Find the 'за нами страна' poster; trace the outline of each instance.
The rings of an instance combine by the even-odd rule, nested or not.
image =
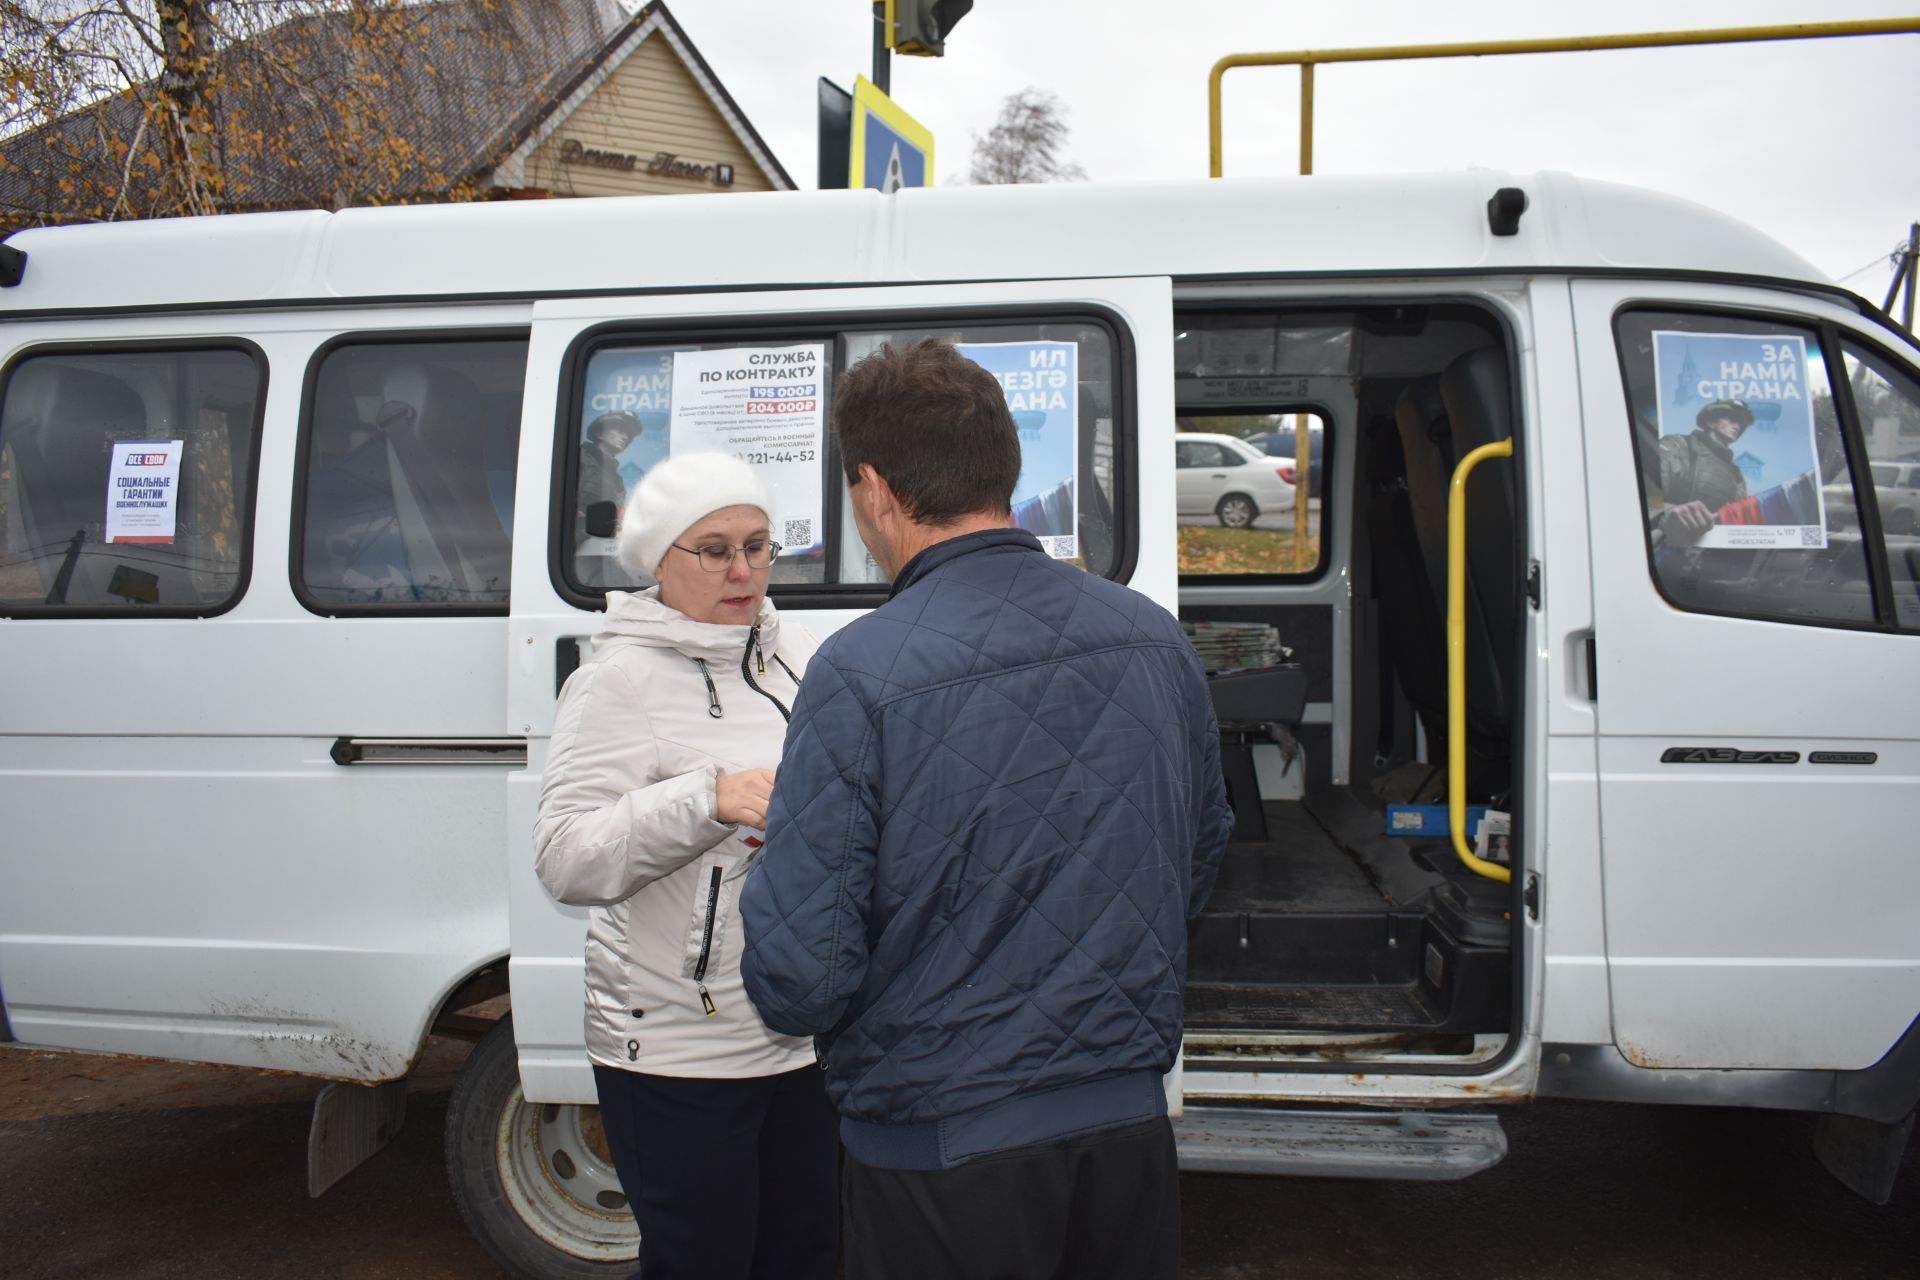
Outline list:
[[[1725,485],[1709,486],[1715,524],[1696,545],[1707,548],[1825,547],[1826,530],[1806,345],[1798,334],[1764,335],[1655,331],[1653,337],[1664,498],[1668,508],[1697,499],[1688,482],[1699,469],[1725,465],[1718,460],[1729,452],[1743,483],[1729,495]]]

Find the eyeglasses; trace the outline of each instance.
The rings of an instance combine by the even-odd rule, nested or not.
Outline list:
[[[672,548],[697,556],[703,569],[711,573],[724,573],[729,570],[737,553],[743,554],[748,568],[755,570],[767,569],[783,549],[781,544],[765,540],[756,540],[740,546],[725,544],[707,544],[696,549],[670,543]]]

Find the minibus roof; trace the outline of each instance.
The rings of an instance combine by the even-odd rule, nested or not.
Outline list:
[[[178,308],[354,299],[503,297],[848,284],[1130,276],[1217,278],[1540,272],[1670,273],[1755,277],[1832,287],[1814,266],[1753,228],[1692,202],[1635,188],[1550,173],[1473,173],[926,189],[899,192],[841,191],[543,200],[234,215],[29,229],[9,239],[30,256],[22,284],[0,291],[0,311]],[[1502,187],[1522,188],[1529,203],[1514,235],[1492,234],[1487,201]]]

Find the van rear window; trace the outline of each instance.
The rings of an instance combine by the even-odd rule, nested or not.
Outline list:
[[[252,352],[235,347],[192,351],[149,349],[32,354],[12,365],[0,390],[0,612],[10,615],[144,612],[177,615],[208,615],[232,606],[244,589],[264,363]]]

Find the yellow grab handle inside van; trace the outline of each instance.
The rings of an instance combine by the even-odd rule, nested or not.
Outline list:
[[[1510,458],[1514,452],[1511,438],[1477,447],[1457,463],[1450,485],[1448,519],[1448,565],[1446,629],[1448,686],[1448,748],[1449,824],[1453,848],[1466,867],[1483,877],[1502,882],[1512,881],[1509,867],[1475,856],[1466,838],[1466,785],[1467,781],[1465,695],[1465,578],[1466,482],[1478,464],[1490,458]]]

